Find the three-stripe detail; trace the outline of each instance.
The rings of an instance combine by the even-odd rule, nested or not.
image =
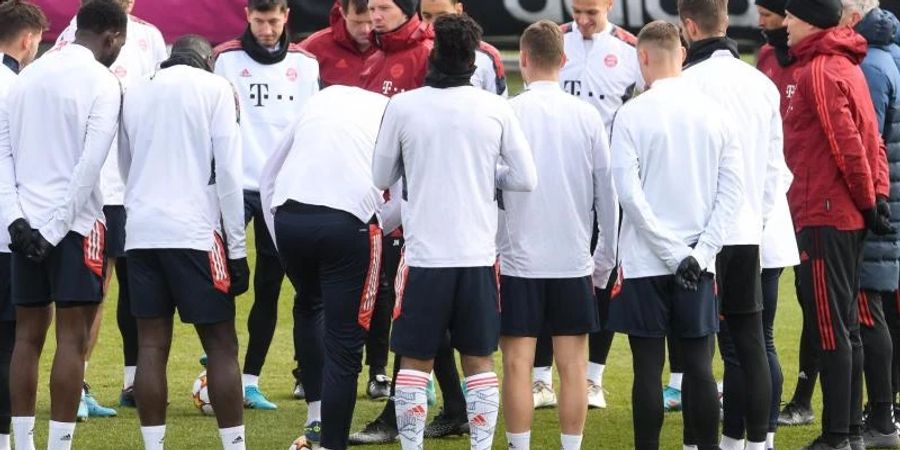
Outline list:
[[[358,324],[368,331],[370,327],[378,292],[381,268],[383,237],[382,230],[378,225],[369,224],[369,243],[370,250],[369,265],[361,296],[358,317]]]

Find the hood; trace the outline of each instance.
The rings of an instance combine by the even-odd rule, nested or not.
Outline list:
[[[854,64],[859,65],[866,56],[868,48],[866,39],[852,29],[845,27],[834,27],[809,36],[803,41],[791,48],[791,53],[800,61],[807,61],[816,56],[824,55],[843,56],[847,58]]]
[[[856,25],[855,30],[864,37],[870,46],[883,46],[890,45],[893,41],[897,31],[895,22],[896,18],[890,13],[879,8],[876,8],[871,11]]]
[[[423,24],[417,15],[411,18],[404,24],[396,30],[386,33],[381,34],[373,32],[370,39],[374,46],[387,53],[398,52],[413,47],[426,40],[430,40],[434,38],[433,31],[430,25]]]
[[[900,45],[900,21],[893,13],[889,11],[885,11],[889,19],[894,24],[895,30],[895,34],[893,39],[893,43]]]
[[[346,49],[359,53],[359,49],[357,47],[355,42],[346,27],[346,23],[342,13],[340,0],[336,0],[330,11],[329,16],[330,27],[332,35],[332,39],[340,46]]]

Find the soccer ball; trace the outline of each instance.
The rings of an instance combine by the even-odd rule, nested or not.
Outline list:
[[[192,399],[195,406],[202,414],[210,416],[215,414],[210,399],[208,391],[206,370],[204,370],[198,375],[193,384],[192,393]]]

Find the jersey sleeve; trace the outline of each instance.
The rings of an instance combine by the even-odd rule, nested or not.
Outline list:
[[[0,99],[0,214],[2,214],[4,230],[0,230],[0,232],[6,232],[5,228],[14,221],[24,216],[18,201],[13,154],[12,155],[11,135],[8,106],[4,100]]]
[[[221,210],[223,229],[227,241],[228,259],[246,258],[246,245],[243,202],[241,146],[241,136],[237,119],[237,106],[233,89],[222,84],[211,118],[211,133],[216,181],[216,189]]]
[[[612,271],[616,265],[616,256],[619,222],[619,206],[612,175],[611,156],[608,138],[601,118],[597,114],[594,136],[592,142],[593,164],[594,208],[597,217],[598,233],[598,242],[594,255],[594,274],[593,279],[602,284],[608,280]]]
[[[510,106],[505,102],[504,114],[502,119],[503,127],[500,154],[500,163],[497,167],[496,178],[496,185],[498,189],[516,192],[530,192],[537,186],[538,178],[532,150],[522,129],[518,119]]]
[[[390,101],[385,110],[381,125],[376,141],[376,146],[374,151],[372,172],[374,185],[379,189],[384,190],[390,189],[400,178],[402,174],[401,136],[402,130],[402,124],[394,103]]]

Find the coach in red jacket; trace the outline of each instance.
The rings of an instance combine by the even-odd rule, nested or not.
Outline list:
[[[786,4],[788,43],[796,62],[796,87],[785,117],[785,157],[795,179],[788,196],[801,254],[801,264],[796,271],[798,296],[803,305],[804,320],[813,325],[811,336],[822,351],[823,433],[807,449],[847,449],[861,445],[862,353],[856,297],[858,290],[862,243],[866,228],[877,234],[893,233],[889,220],[890,211],[885,200],[889,187],[886,157],[867,83],[859,66],[867,52],[866,40],[847,27],[837,28],[842,12],[841,0],[791,0]]]
[[[372,22],[368,7],[368,0],[337,0],[330,12],[330,26],[313,34],[301,43],[301,48],[315,55],[319,63],[321,80],[325,86],[336,85],[361,86],[361,75],[367,59],[377,51],[369,39],[372,29]]]
[[[372,16],[374,31],[370,38],[377,50],[367,61],[362,74],[362,88],[389,96],[423,86],[427,70],[429,54],[433,46],[433,34],[431,28],[420,21],[417,10],[419,0],[370,0],[369,6]]]

